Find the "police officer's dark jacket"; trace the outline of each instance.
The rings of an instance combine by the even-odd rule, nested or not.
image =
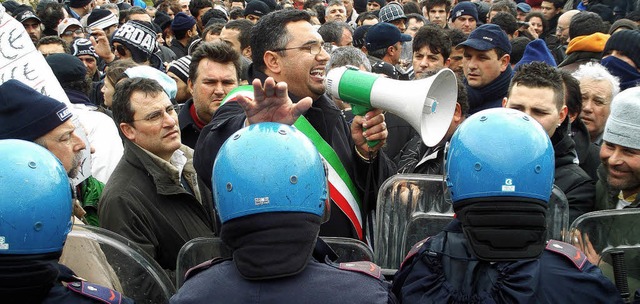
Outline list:
[[[0,302],[7,304],[57,304],[61,303],[78,304],[95,304],[99,303],[116,304],[131,304],[135,301],[125,297],[117,291],[98,285],[86,282],[76,276],[72,270],[57,262],[60,252],[51,254],[3,256],[0,262]]]
[[[481,260],[476,257],[463,233],[460,221],[454,219],[441,233],[415,245],[394,279],[393,291],[402,303],[623,303],[613,283],[606,278],[597,267],[589,263],[584,254],[571,245],[556,241],[550,241],[539,258],[521,260],[513,262],[490,262]]]
[[[389,292],[390,286],[383,279],[380,268],[371,262],[337,263],[331,262],[336,258],[335,254],[321,239],[317,240],[310,257],[304,253],[306,249],[300,248],[299,252],[292,250],[296,247],[295,243],[313,243],[313,239],[301,240],[305,237],[296,238],[286,224],[276,230],[288,231],[291,246],[284,245],[280,256],[272,256],[275,252],[265,253],[252,249],[253,254],[235,255],[234,259],[218,259],[209,261],[192,269],[187,273],[185,283],[171,300],[171,304],[190,303],[206,303],[212,299],[218,299],[226,304],[276,303],[280,304],[295,303],[315,304],[326,303],[352,303],[357,304],[396,303],[395,297]],[[288,262],[289,257],[296,261],[294,254],[303,257],[302,269],[298,269],[297,261]],[[235,242],[243,247],[251,245],[249,240]],[[282,213],[272,213],[267,216],[282,216],[277,220],[283,220]],[[256,249],[260,248],[261,241],[254,238]],[[263,240],[276,231],[268,229],[271,233],[262,235]],[[222,234],[226,233],[224,224]],[[264,265],[268,260],[271,265]],[[287,235],[282,235],[284,241]]]

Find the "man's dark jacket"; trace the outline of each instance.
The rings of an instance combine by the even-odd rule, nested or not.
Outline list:
[[[557,130],[551,138],[553,144],[555,156],[555,176],[554,184],[560,188],[565,194],[568,200],[570,211],[570,223],[580,215],[587,212],[593,211],[595,196],[595,183],[583,169],[577,164],[578,160],[575,148],[575,144],[567,132],[568,124],[567,119]]]
[[[183,144],[190,147],[190,148],[195,149],[196,143],[201,131],[197,126],[192,117],[190,111],[190,109],[193,104],[193,99],[191,98],[186,101],[183,105],[178,115],[179,125],[181,132],[181,139]]]
[[[122,235],[138,245],[159,263],[161,267],[167,270],[175,270],[178,252],[186,242],[197,237],[213,237],[214,225],[210,214],[211,206],[210,193],[200,185],[200,194],[203,204],[193,195],[186,191],[184,187],[174,181],[165,170],[152,160],[150,155],[128,139],[124,139],[124,153],[122,158],[105,186],[99,208],[100,223],[102,227]],[[184,180],[190,180],[192,185],[196,175],[185,171],[190,165],[188,161],[182,175]]]
[[[321,97],[313,101],[313,105],[304,115],[313,127],[334,150],[357,188],[364,205],[365,214],[370,214],[371,210],[375,210],[375,202],[379,186],[389,176],[392,169],[391,164],[384,153],[380,151],[372,163],[368,164],[356,155],[354,142],[351,137],[350,128],[341,112],[330,98],[323,94]],[[244,127],[246,116],[240,105],[236,102],[231,101],[222,105],[215,113],[210,123],[202,130],[195,149],[194,166],[198,174],[211,190],[211,177],[214,160],[224,141],[236,131]],[[331,207],[331,217],[330,221],[322,225],[320,235],[359,238],[356,232],[346,215],[334,203]],[[267,77],[264,73],[251,69],[250,79],[259,78],[263,83]],[[367,188],[368,172],[370,166],[373,171],[372,180]],[[293,102],[298,102],[301,98],[289,92],[289,96]]]
[[[599,153],[600,147],[591,142],[587,128],[583,121],[578,117],[571,124],[571,134],[575,144],[575,148],[580,162],[580,167],[595,181],[599,180],[598,179],[596,171],[600,163]]]

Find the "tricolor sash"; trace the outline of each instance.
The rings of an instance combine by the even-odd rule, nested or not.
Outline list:
[[[360,240],[363,240],[363,232],[362,228],[363,220],[361,212],[361,201],[356,188],[347,171],[338,156],[330,145],[321,136],[304,116],[300,116],[294,124],[294,126],[311,140],[328,166],[328,171],[329,191],[330,197],[343,213],[348,217],[357,233]],[[221,105],[239,95],[251,98],[254,97],[252,85],[244,85],[233,90],[222,100]]]

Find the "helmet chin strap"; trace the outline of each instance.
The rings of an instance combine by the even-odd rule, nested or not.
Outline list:
[[[540,200],[511,197],[496,197],[494,198],[471,199],[458,202],[454,205],[454,209],[462,225],[464,234],[478,259],[495,262],[538,258],[544,249],[546,241],[546,220],[547,204]]]

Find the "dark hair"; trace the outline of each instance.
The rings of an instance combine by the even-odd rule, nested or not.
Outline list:
[[[64,19],[64,7],[62,4],[55,2],[50,2],[45,5],[44,9],[37,14],[45,28],[46,29],[53,32],[57,32],[57,27],[60,20]]]
[[[384,48],[382,48],[375,50],[368,50],[368,55],[375,58],[382,59],[387,53],[388,47]]]
[[[564,95],[563,80],[561,74],[557,69],[542,62],[534,62],[520,66],[515,75],[514,75],[509,87],[508,97],[510,96],[513,88],[516,84],[531,88],[548,88],[553,89],[556,108],[560,110],[564,104]]]
[[[131,59],[119,59],[112,62],[106,67],[105,76],[105,81],[109,80],[112,84],[115,87],[118,82],[123,79],[128,77],[124,72],[129,68],[134,67],[139,65]]]
[[[543,29],[541,35],[547,31],[548,29],[548,22],[544,16],[540,11],[530,11],[525,17],[525,22],[529,22],[531,18],[536,17],[540,18],[543,26]]]
[[[570,39],[581,36],[591,35],[597,32],[604,32],[604,26],[602,18],[597,14],[592,12],[588,12],[582,11],[573,16],[571,19],[569,27],[569,35]]]
[[[174,30],[172,29],[173,34],[175,39],[180,40],[186,37],[188,31],[192,30],[190,29]]]
[[[428,23],[426,18],[421,14],[415,13],[408,13],[406,14],[407,20],[407,25],[409,21],[409,20],[414,19],[418,20],[420,22],[424,22],[422,23],[426,24]]]
[[[517,8],[515,2],[514,2],[507,0],[508,1],[500,0],[502,1],[497,1],[492,4],[490,10],[490,12],[495,11],[508,13],[515,17],[517,16]]]
[[[209,0],[191,0],[189,3],[188,7],[189,11],[194,18],[197,18],[199,14],[199,11],[204,8],[211,7],[213,10],[213,3]],[[204,24],[204,19],[203,22]]]
[[[168,0],[161,2],[157,7],[158,10],[167,13],[170,8],[174,15],[181,11],[181,8],[179,2],[174,0]]]
[[[306,0],[308,1],[304,1],[303,8],[305,10],[310,10],[314,9],[314,6],[318,4],[323,4],[323,1],[321,0]]]
[[[359,24],[365,21],[366,20],[370,20],[374,19],[378,20],[378,16],[375,14],[371,12],[365,12],[363,13],[358,15],[358,16],[356,19],[356,24]]]
[[[225,24],[223,23],[215,23],[206,26],[202,33],[202,39],[205,39],[207,35],[207,34],[212,33],[218,35],[219,35],[221,31]]]
[[[431,10],[433,7],[438,6],[445,5],[445,10],[447,13],[448,14],[450,12],[451,8],[451,1],[447,0],[427,0],[423,2],[422,2],[427,9],[427,11]]]
[[[134,93],[139,92],[154,97],[165,92],[162,86],[157,81],[147,78],[137,77],[135,78],[128,78],[121,81],[115,85],[115,92],[113,98],[112,111],[114,120],[118,125],[121,123],[129,123],[133,122],[134,111],[131,105],[131,97]]]
[[[191,62],[189,66],[189,78],[194,82],[198,76],[198,68],[199,64],[204,58],[222,64],[233,63],[234,67],[235,67],[237,80],[239,83],[242,67],[240,59],[240,54],[228,44],[221,41],[217,41],[213,42],[206,42],[202,43],[196,48],[192,54]]]
[[[66,53],[70,53],[70,48],[66,41],[61,38],[57,36],[44,36],[38,40],[36,47],[36,50],[40,45],[57,44],[58,44],[62,46],[65,52]]]
[[[201,16],[201,21],[203,25],[203,26],[208,24],[210,20],[214,18],[223,19],[225,23],[228,21],[228,17],[225,14],[225,13],[217,9],[211,9],[207,11]]]
[[[242,8],[234,7],[229,12],[229,19],[231,20],[235,20],[242,19],[244,16],[244,12]]]
[[[410,1],[402,5],[403,12],[405,12],[405,16],[407,14],[413,13],[411,14],[421,14],[421,10],[419,6],[416,2]]]
[[[565,102],[568,108],[569,114],[574,115],[579,115],[582,110],[582,103],[580,86],[580,82],[576,78],[571,75],[571,73],[565,70],[559,70],[563,81],[565,94]]]
[[[85,95],[89,95],[89,94],[91,90],[92,82],[90,78],[86,77],[82,79],[76,80],[68,82],[60,82],[61,87],[66,90],[73,90],[81,92],[85,94]]]
[[[127,10],[127,15],[126,13],[125,21],[129,21],[131,15],[142,14],[148,15],[148,14],[145,9],[142,8],[137,6],[133,6]],[[149,15],[150,19],[152,18]]]
[[[262,17],[252,29],[251,40],[252,59],[254,67],[260,71],[264,71],[266,66],[263,60],[264,54],[268,51],[285,47],[289,41],[290,37],[286,27],[288,23],[300,21],[305,21],[310,22],[310,17],[307,12],[298,10],[282,10],[270,13]]]
[[[502,49],[500,48],[495,48],[493,49],[497,55],[497,59],[499,60],[505,55],[510,55],[510,53],[508,53]]]
[[[457,77],[457,92],[458,94],[456,102],[461,105],[461,113],[464,118],[468,115],[470,106],[468,100],[468,95],[466,86],[463,81],[461,77]]]
[[[491,23],[497,25],[508,35],[512,35],[518,30],[518,26],[517,21],[515,17],[509,13],[503,12],[499,12],[491,19]]]
[[[565,4],[565,0],[542,0],[544,1],[552,3],[555,9],[563,8]]]
[[[447,32],[452,44],[452,47],[456,47],[459,44],[467,40],[468,37],[469,36],[460,30],[455,28],[451,28],[447,30]]]
[[[310,9],[316,12],[316,15],[321,24],[324,24],[326,20],[325,19],[326,13],[326,9],[324,5],[324,4],[321,3],[323,2],[316,4]]]
[[[445,61],[449,58],[452,46],[451,41],[447,33],[444,29],[436,25],[430,24],[422,27],[415,33],[412,45],[413,49],[413,52],[418,52],[422,47],[428,46],[432,54],[441,54]]]
[[[510,42],[512,47],[512,50],[510,58],[510,63],[514,65],[519,62],[522,58],[524,54],[526,47],[531,40],[527,37],[521,36],[522,37],[517,37],[513,38]]]
[[[334,43],[338,43],[342,38],[343,30],[346,29],[353,34],[353,30],[351,26],[344,22],[336,21],[329,21],[319,27],[318,32],[322,37],[325,42]]]
[[[240,44],[241,51],[250,46],[251,36],[251,30],[254,24],[250,21],[246,19],[240,19],[238,20],[234,20],[227,23],[224,28],[228,29],[237,30],[239,33],[238,39]]]

